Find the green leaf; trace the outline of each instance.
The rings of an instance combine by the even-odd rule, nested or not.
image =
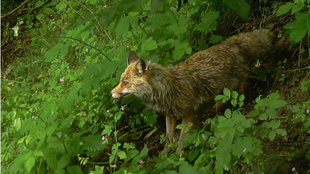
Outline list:
[[[228,88],[224,88],[223,90],[223,94],[228,97],[230,98],[231,93],[229,89]]]
[[[201,23],[198,24],[195,28],[199,31],[205,34],[207,34],[212,31],[216,29],[217,24],[217,20],[219,17],[220,16],[218,11],[210,11],[206,12],[206,13],[202,15],[202,18]],[[217,38],[215,36],[214,40],[215,42]]]
[[[215,97],[215,101],[219,101],[227,97],[223,95],[218,95]]]
[[[271,141],[275,139],[276,135],[277,134],[273,131],[270,131],[268,135],[268,137]]]
[[[116,29],[115,27],[115,32],[116,36],[121,36],[125,34],[129,31],[129,27],[130,21],[129,22],[130,17],[126,16],[128,17],[122,17],[117,24]]]
[[[268,129],[263,129],[260,131],[260,135],[263,139],[264,138],[268,135],[269,130],[268,132]]]
[[[289,13],[289,10],[295,5],[291,2],[287,2],[286,4],[280,6],[276,14],[277,17],[287,13],[288,11]]]
[[[242,93],[239,97],[239,101],[244,101],[245,97],[244,93],[243,95]]]
[[[60,59],[61,58],[62,58],[67,54],[68,50],[68,46],[65,45],[61,43],[59,43],[55,45],[50,49],[46,52],[44,56],[47,62],[49,62],[57,58],[58,55]]]
[[[166,2],[165,0],[152,0],[151,3],[151,11],[149,12],[154,13],[155,12],[165,10],[163,9]]]
[[[148,149],[149,150],[146,145],[145,145],[143,149],[142,149],[140,153],[140,156],[143,160],[143,158],[147,157],[148,153]]]
[[[303,26],[299,26],[297,27],[296,27],[289,33],[291,42],[293,43],[297,43],[298,42],[305,36],[307,32],[307,28]]]
[[[209,40],[210,43],[213,44],[218,43],[223,37],[219,35],[212,35]]]
[[[142,45],[141,50],[142,48],[142,52],[145,52],[153,50],[157,48],[157,43],[154,39],[153,41],[153,37],[149,37]]]
[[[37,8],[43,5],[45,3],[42,1],[37,1],[35,5],[35,8]]]
[[[275,132],[280,135],[282,136],[286,136],[287,135],[287,131],[284,129],[276,129]]]
[[[98,3],[98,1],[96,0],[91,0],[88,2],[92,5],[94,5]]]
[[[230,109],[226,109],[224,113],[224,115],[226,118],[230,118],[232,113]]]
[[[181,60],[185,53],[190,54],[192,50],[192,49],[189,45],[189,41],[187,40],[179,41],[181,40],[176,40],[175,43],[175,48],[172,54],[173,54],[173,59],[177,61]]]
[[[66,154],[62,156],[58,162],[58,168],[64,169],[62,168],[64,168],[69,164],[71,156],[70,154]]]
[[[90,151],[93,151],[98,152],[106,148],[107,146],[106,144],[102,144],[102,138],[101,140],[102,136],[99,134],[91,135],[93,134],[86,136],[85,136],[81,138],[81,140],[83,143],[83,149]],[[105,135],[105,134],[106,133],[102,134]]]
[[[58,170],[57,169],[58,161],[56,157],[56,154],[51,151],[46,152],[48,153],[44,153],[44,158],[46,161],[49,167],[54,171]]]
[[[138,150],[134,149],[132,150],[130,150],[128,151],[126,156],[127,156],[126,160],[124,161],[128,161],[133,158],[139,154]]]
[[[33,169],[33,167],[35,163],[35,158],[36,157],[32,156],[30,158],[29,157],[25,163],[25,167],[26,169],[30,174],[32,167]]]
[[[83,174],[83,172],[80,167],[81,166],[75,165],[73,166],[71,166],[68,171],[69,174]]]
[[[29,119],[29,120],[24,121],[19,130],[18,129],[18,133],[22,134],[21,135],[28,131],[32,129],[34,125],[34,121]]]
[[[34,153],[35,156],[44,156],[43,151],[38,149],[35,149],[33,153]]]
[[[260,120],[267,120],[268,116],[264,113],[262,113],[259,117]]]
[[[251,152],[253,150],[253,146],[252,137],[246,137],[244,138],[238,138],[236,139],[234,144],[231,146],[233,155],[238,156],[239,156],[247,152]]]
[[[47,127],[46,131],[46,135],[50,136],[51,135],[54,133],[58,126],[58,122],[54,122],[53,124]]]
[[[298,1],[297,2],[294,6],[293,5],[292,12],[290,13],[294,14],[301,10],[304,6],[304,3],[300,0]]]
[[[127,157],[125,152],[124,151],[120,151],[116,154],[118,155],[120,159],[126,159]]]
[[[235,91],[232,91],[231,95],[233,99],[237,99],[238,95],[239,94]]]
[[[274,108],[275,109],[281,108],[286,105],[286,101],[282,100],[275,100],[277,101],[272,101],[272,104],[271,102],[270,107]]]
[[[271,128],[273,129],[277,129],[280,125],[281,121],[280,123],[280,120],[272,120],[270,123]]]
[[[58,3],[55,7],[58,11],[59,12],[63,10],[64,10],[64,7],[65,9],[67,5],[68,4],[62,1],[59,2],[61,3]]]
[[[192,166],[187,162],[185,161],[183,161],[179,168],[179,170],[180,174],[200,174],[200,172],[199,172]]]

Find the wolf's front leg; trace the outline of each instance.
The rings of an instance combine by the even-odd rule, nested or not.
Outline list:
[[[182,130],[181,128],[180,138],[179,136],[178,146],[176,150],[176,153],[179,154],[183,147],[182,146],[183,140],[184,136],[190,132],[190,129],[186,132],[187,127],[189,122],[193,123],[194,119],[194,115],[192,115],[188,117],[182,119],[182,124],[185,124],[185,126]]]
[[[174,134],[175,132],[176,123],[177,123],[176,117],[172,116],[166,116],[166,138],[165,147],[162,153],[168,153],[169,151],[169,145],[172,143]]]

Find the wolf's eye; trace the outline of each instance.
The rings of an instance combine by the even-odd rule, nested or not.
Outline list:
[[[127,81],[123,81],[122,84],[124,86],[125,86],[129,83]]]

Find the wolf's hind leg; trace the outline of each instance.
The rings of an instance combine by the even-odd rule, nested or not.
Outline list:
[[[180,138],[179,136],[178,146],[176,150],[176,153],[179,154],[183,147],[182,148],[183,144],[182,146],[184,136],[190,132],[190,128],[186,133],[186,129],[188,129],[187,127],[189,122],[193,123],[194,119],[194,115],[192,115],[188,117],[182,119],[182,124],[185,124],[186,125],[185,128],[181,129]]]

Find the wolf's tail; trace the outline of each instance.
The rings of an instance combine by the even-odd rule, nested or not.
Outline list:
[[[256,29],[258,30],[254,30],[251,32],[243,33],[233,38],[229,39],[226,41],[230,44],[237,45],[239,49],[238,49],[243,56],[241,56],[247,60],[243,61],[250,62],[254,61],[258,59],[263,59],[270,54],[274,47],[275,46],[276,38],[275,34],[270,30],[268,29]]]

